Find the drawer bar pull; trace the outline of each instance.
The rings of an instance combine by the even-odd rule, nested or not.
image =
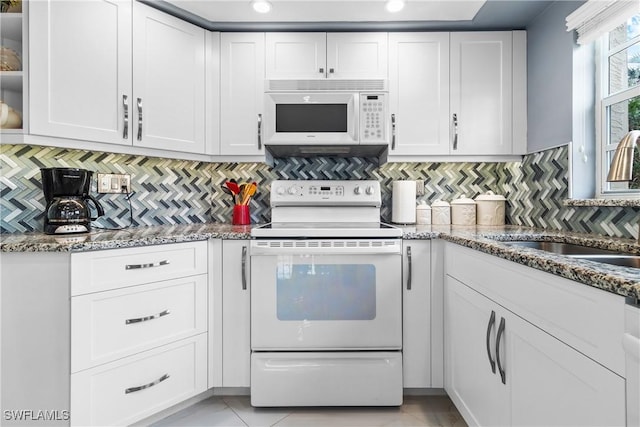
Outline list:
[[[140,264],[126,265],[125,268],[126,270],[139,269],[158,267],[161,266],[168,265],[171,263],[167,260],[165,260],[155,263]]]
[[[140,318],[126,319],[125,324],[131,324],[143,322],[156,319],[170,314],[170,310],[165,310],[161,312],[160,313]]]
[[[129,388],[125,389],[125,394],[127,394],[143,390],[154,386],[164,381],[170,377],[168,374],[165,374],[157,380],[147,384],[139,386]]]

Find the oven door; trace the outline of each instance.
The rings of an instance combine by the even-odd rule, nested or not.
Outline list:
[[[356,240],[253,240],[251,246],[251,346],[254,351],[277,350],[365,350],[402,349],[401,275],[401,239]]]

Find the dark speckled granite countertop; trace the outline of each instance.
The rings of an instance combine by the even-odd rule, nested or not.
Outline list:
[[[515,240],[522,241],[526,240],[562,242],[640,255],[640,246],[632,239],[609,238],[595,235],[511,226],[496,227],[430,226],[415,226],[411,227],[403,227],[403,239],[429,239],[438,238],[477,250],[594,287],[628,297],[640,299],[640,269],[618,266],[592,261],[572,258],[536,249],[510,245],[504,242]]]
[[[138,227],[115,231],[101,231],[95,230],[87,234],[57,236],[40,233],[6,234],[0,235],[0,252],[40,252],[44,251],[61,252],[72,252],[121,248],[204,240],[211,238],[234,239],[249,239],[251,226],[234,226],[229,224],[211,223],[207,224]]]
[[[491,227],[421,226],[404,226],[403,239],[434,239],[439,238],[569,279],[624,296],[640,299],[640,269],[624,267],[571,258],[539,250],[508,245],[504,242],[510,240],[539,240],[571,243],[631,253],[640,254],[640,246],[634,240],[602,237],[595,235],[553,231],[513,226]],[[226,239],[249,239],[251,226],[233,226],[228,224],[212,223],[207,224],[141,227],[118,231],[95,231],[88,234],[62,237],[46,235],[42,233],[8,234],[0,235],[0,252],[35,252],[46,251],[71,252],[142,246],[219,238]]]

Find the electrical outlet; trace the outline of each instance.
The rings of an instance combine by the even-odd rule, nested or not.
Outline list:
[[[123,194],[131,192],[131,179],[129,174],[108,174],[98,173],[97,175],[98,185],[97,189],[98,193],[109,193],[116,194],[123,193]]]
[[[425,193],[425,188],[424,181],[422,180],[417,180],[416,183],[416,195],[419,196],[423,196]]]

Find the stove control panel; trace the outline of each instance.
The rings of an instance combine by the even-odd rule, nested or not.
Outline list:
[[[293,180],[276,180],[271,183],[271,206],[281,206],[285,205],[300,206],[316,205],[321,206],[341,205],[368,206],[380,206],[381,200],[380,185],[378,181],[368,180]]]

